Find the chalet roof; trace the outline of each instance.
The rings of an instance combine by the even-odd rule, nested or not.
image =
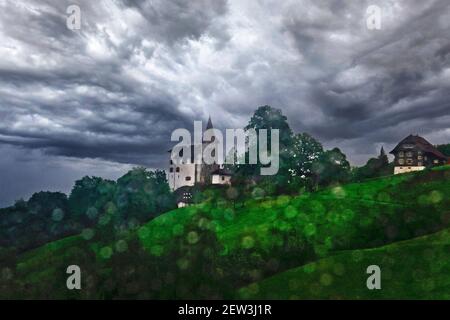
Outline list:
[[[407,144],[411,144],[417,147],[424,152],[432,154],[439,158],[446,159],[448,158],[443,154],[435,147],[425,139],[424,138],[419,136],[420,135],[413,135],[411,134],[400,142],[400,143],[389,153],[394,154],[400,151],[402,145]]]

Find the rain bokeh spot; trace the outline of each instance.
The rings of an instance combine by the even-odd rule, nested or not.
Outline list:
[[[94,230],[90,228],[87,228],[82,230],[81,235],[82,238],[87,241],[92,239],[95,235],[95,231]]]
[[[113,253],[113,251],[111,247],[107,246],[102,248],[101,247],[100,253],[99,253],[102,258],[105,259],[110,259]]]
[[[52,220],[56,222],[62,221],[64,217],[64,213],[62,209],[58,208],[55,208],[52,212]]]
[[[93,207],[91,207],[86,211],[86,215],[87,215],[89,219],[93,220],[97,218],[98,214],[98,212],[97,208]]]
[[[325,273],[321,275],[320,279],[320,283],[325,286],[330,286],[333,282],[333,276],[327,273]]]
[[[162,255],[164,251],[164,247],[160,245],[153,245],[150,249],[151,254],[155,256],[160,256]]]
[[[183,234],[184,232],[184,226],[181,224],[176,224],[172,229],[172,233],[174,236],[178,236]]]
[[[122,253],[128,250],[128,243],[124,240],[118,240],[116,243],[115,248],[117,252]]]
[[[431,203],[435,204],[440,203],[443,199],[443,194],[439,191],[436,190],[432,191],[429,198],[430,198]]]
[[[245,249],[249,249],[254,247],[255,241],[253,237],[249,236],[245,236],[242,240],[242,247]]]
[[[284,212],[287,219],[288,217],[288,219],[296,217],[298,213],[296,208],[292,206],[287,206]]]
[[[192,231],[188,233],[187,238],[188,243],[192,245],[196,244],[199,240],[199,236],[197,232],[193,231]]]

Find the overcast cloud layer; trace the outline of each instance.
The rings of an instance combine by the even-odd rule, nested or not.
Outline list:
[[[283,110],[295,132],[310,132],[328,147],[339,146],[354,165],[363,163],[383,145],[388,149],[409,133],[419,133],[435,144],[450,142],[450,2],[446,0],[351,1],[331,0],[260,1],[222,0],[105,0],[101,1],[27,0],[22,1],[0,0],[0,207],[42,189],[69,191],[74,180],[88,174],[117,178],[133,165],[143,165],[153,168],[164,168],[167,163],[170,134],[175,128],[192,128],[192,120],[205,120],[210,114],[218,128],[243,127],[257,106],[269,104]],[[81,31],[72,31],[66,28],[66,9],[71,4],[79,4],[82,16]],[[367,30],[366,10],[369,5],[378,5],[382,10],[382,30]]]

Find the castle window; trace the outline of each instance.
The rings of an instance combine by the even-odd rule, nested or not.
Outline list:
[[[191,181],[191,177],[189,176],[188,176],[184,179],[187,181]]]
[[[173,172],[173,168],[171,167],[169,171],[172,173]]]
[[[179,171],[180,173],[180,168],[178,166],[176,169],[177,174]]]
[[[224,176],[221,177],[222,179],[223,182],[225,179],[225,177]]]
[[[170,164],[173,165],[173,160],[170,160]]]

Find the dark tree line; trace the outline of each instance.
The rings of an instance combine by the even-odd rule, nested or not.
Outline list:
[[[13,206],[0,210],[0,246],[12,250],[23,251],[69,235],[80,233],[83,229],[99,225],[111,227],[115,229],[132,227],[149,220],[175,207],[175,201],[167,183],[164,171],[150,171],[144,168],[135,168],[115,182],[97,177],[85,177],[76,182],[69,196],[58,192],[37,192],[28,201],[20,200]]]

